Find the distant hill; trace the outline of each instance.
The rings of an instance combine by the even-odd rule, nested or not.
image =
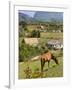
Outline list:
[[[27,22],[25,23],[29,23],[33,22],[33,23],[37,22],[37,20],[31,17],[30,16],[23,13],[19,13],[19,22],[22,21]]]
[[[28,22],[32,21],[32,18],[29,16],[23,13],[19,13],[19,21],[23,21]]]
[[[39,22],[63,22],[63,13],[61,12],[49,12],[37,11],[34,16],[35,17],[30,17],[30,16],[23,13],[19,13],[19,22],[22,21],[26,21],[24,22],[29,23],[34,22],[32,23]]]
[[[45,12],[39,11],[35,13],[34,18],[37,20],[46,22],[50,22],[54,21],[59,22],[63,22],[63,13],[61,12]]]

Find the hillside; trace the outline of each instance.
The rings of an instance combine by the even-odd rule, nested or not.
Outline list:
[[[63,13],[61,12],[48,12],[38,11],[34,13],[36,14],[32,17],[31,17],[28,15],[23,13],[19,13],[19,22],[22,21],[24,21],[28,23],[32,23],[33,21],[33,23],[38,22],[58,22],[62,23],[63,21]]]
[[[35,19],[40,21],[49,22],[55,21],[58,22],[63,22],[63,13],[61,12],[45,12],[39,11],[35,13],[34,18]]]

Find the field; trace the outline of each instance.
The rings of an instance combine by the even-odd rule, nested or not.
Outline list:
[[[33,61],[27,60],[29,61],[19,63],[19,79],[33,78],[41,78],[54,77],[63,77],[63,57],[62,57],[60,52],[58,53],[56,53],[58,61],[59,61],[59,65],[56,65],[54,61],[52,60],[51,59],[50,66],[51,67],[48,67],[48,63],[46,62],[45,64],[43,73],[41,73],[41,64],[40,60]],[[26,73],[25,71],[27,68],[28,66],[31,71],[31,73],[29,73],[29,77],[27,77],[28,73],[28,70]],[[54,52],[55,52],[55,51],[54,50]]]
[[[31,63],[31,61],[19,63],[19,79],[26,79],[26,73],[24,71],[28,66],[32,71],[30,79],[31,78],[41,78],[41,75],[37,74],[36,75],[36,70],[39,70],[37,72],[41,73],[40,60],[36,61],[32,61]],[[57,65],[53,62],[55,61],[51,61],[50,63],[50,67],[48,67],[48,63],[45,63],[43,75],[43,78],[52,77],[62,77],[63,75],[63,62],[62,58],[57,58],[59,59],[59,63],[61,64]]]
[[[63,33],[62,33],[54,32],[56,33],[52,32],[44,32],[46,33],[42,32],[41,34],[41,38],[54,39],[63,39]]]
[[[61,32],[62,33],[55,32],[57,33],[51,32],[41,32],[40,35],[41,35],[39,41],[40,44],[45,44],[49,41],[47,40],[54,39],[61,39],[62,41],[63,37],[63,33]],[[20,37],[19,40],[19,44],[21,44],[21,42],[24,37]]]

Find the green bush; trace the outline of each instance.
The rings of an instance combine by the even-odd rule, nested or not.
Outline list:
[[[33,30],[31,33],[31,37],[35,37],[39,38],[40,36],[40,31]]]
[[[19,37],[24,37],[26,32],[28,32],[27,23],[23,21],[19,22]]]
[[[29,66],[24,70],[26,77],[27,78],[29,78],[27,79],[31,78],[32,71],[30,67]]]

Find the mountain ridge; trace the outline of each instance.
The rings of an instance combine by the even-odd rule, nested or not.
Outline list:
[[[63,13],[61,12],[49,12],[37,11],[34,16],[35,17],[31,17],[28,15],[23,13],[19,13],[19,22],[22,21],[24,21],[28,23],[40,21],[43,22],[63,22]]]

